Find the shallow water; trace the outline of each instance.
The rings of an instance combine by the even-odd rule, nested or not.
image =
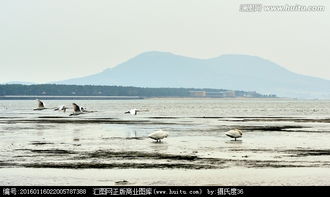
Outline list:
[[[330,101],[310,101],[275,99],[148,99],[144,100],[82,100],[77,103],[94,112],[75,116],[69,116],[71,110],[65,113],[51,110],[33,111],[37,101],[0,101],[0,140],[1,144],[0,159],[0,183],[9,185],[22,184],[48,184],[65,185],[69,179],[73,185],[78,184],[87,185],[87,179],[80,174],[86,170],[94,170],[101,178],[91,178],[91,184],[115,184],[116,179],[128,179],[129,184],[166,185],[173,184],[180,185],[180,180],[186,185],[204,185],[221,184],[215,181],[221,174],[236,171],[221,185],[232,184],[254,185],[252,184],[317,185],[330,184],[323,181],[328,177],[328,173],[319,173],[313,177],[303,179],[301,175],[314,176],[305,171],[329,171],[330,163]],[[148,134],[159,129],[169,132],[169,137],[159,144],[147,138]],[[225,130],[236,128],[243,130],[243,137],[236,142],[224,135]],[[259,182],[245,177],[244,182],[237,181],[240,170],[247,175],[264,171],[267,177],[259,176]],[[52,108],[62,104],[70,106],[73,101],[57,100],[45,101],[45,107]],[[152,181],[135,177],[133,170],[153,174]],[[275,173],[286,173],[290,169],[298,174],[286,175],[286,181],[278,182]],[[135,116],[123,113],[132,108],[147,110]],[[26,179],[11,177],[12,169],[17,169]],[[36,169],[50,175],[43,177],[30,175]],[[202,172],[216,174],[209,182],[206,175],[201,176]],[[115,178],[107,179],[104,173],[117,174]],[[60,170],[62,175],[51,176],[57,170]],[[187,172],[181,180],[178,172]],[[201,182],[191,181],[199,177]],[[293,180],[297,175],[301,181]],[[177,182],[170,181],[176,178]]]

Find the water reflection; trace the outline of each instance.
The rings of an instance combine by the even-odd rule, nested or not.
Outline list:
[[[150,142],[150,147],[153,151],[157,152],[158,151],[167,151],[169,147],[168,143],[165,141],[157,142],[153,140],[153,141]]]

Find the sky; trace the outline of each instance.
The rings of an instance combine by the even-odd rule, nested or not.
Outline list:
[[[0,0],[0,83],[12,81],[25,81],[41,83],[68,79],[97,73],[126,61],[130,58],[147,51],[163,51],[185,56],[199,58],[211,58],[226,54],[244,54],[258,56],[277,63],[291,71],[306,75],[314,76],[330,80],[330,38],[330,0],[267,0],[263,1],[257,0],[27,0]],[[259,4],[263,6],[274,5],[320,5],[325,7],[325,11],[313,12],[244,12],[240,11],[241,4]]]

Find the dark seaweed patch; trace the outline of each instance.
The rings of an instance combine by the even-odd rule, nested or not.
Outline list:
[[[14,167],[18,165],[14,163],[12,163],[4,162],[0,161],[0,168],[5,167]]]
[[[173,117],[167,116],[169,117],[164,116],[160,116],[158,117],[149,117],[147,118],[154,119],[175,119],[184,118],[182,117]]]
[[[37,118],[44,118],[55,119],[62,118],[66,118],[68,117],[60,116],[40,116]]]
[[[211,169],[216,167],[209,165],[182,164],[184,163],[33,163],[31,164],[22,164],[20,165],[24,167],[39,168],[73,168],[77,169],[94,168],[100,168],[104,169],[109,168],[118,168],[122,169],[131,168],[162,168],[175,168],[196,169]]]
[[[254,149],[249,149],[237,148],[233,148],[228,150],[235,152],[241,151],[246,152],[246,151],[253,152],[273,152],[277,150],[272,149],[260,149],[262,148]]]
[[[286,162],[267,161],[245,161],[244,164],[245,162],[244,166],[250,168],[280,168],[297,167],[306,167],[306,163],[305,165],[301,164],[293,164]],[[315,167],[318,165],[308,165],[308,167]]]
[[[169,154],[153,153],[128,151],[126,152],[119,152],[105,151],[102,150],[93,152],[89,153],[86,153],[78,157],[86,159],[87,158],[107,158],[126,159],[161,159],[180,160],[184,160],[193,161],[199,159],[197,156],[191,155],[175,155]]]
[[[0,117],[0,121],[2,119],[18,119],[23,117],[21,117],[15,116],[17,117]]]
[[[16,149],[14,150],[23,151],[29,151],[33,153],[39,153],[54,154],[75,154],[75,152],[67,150],[55,149]]]
[[[288,126],[247,126],[241,127],[243,126],[238,126],[239,129],[246,130],[253,130],[270,131],[286,131],[290,132],[286,129],[293,129],[302,128],[306,128],[308,127],[298,126],[292,126],[286,125]]]
[[[23,123],[37,123],[41,124],[45,123],[56,124],[100,124],[98,123],[106,124],[128,124],[126,125],[133,124],[140,124],[147,125],[145,124],[152,125],[156,124],[159,125],[159,124],[166,125],[172,125],[177,123],[162,122],[158,122],[146,120],[124,120],[104,119],[89,119],[69,118],[56,118],[50,119],[52,118],[48,118],[44,119],[21,119],[17,120],[3,121],[8,124]]]
[[[293,155],[290,156],[294,157],[298,157],[311,156],[329,156],[330,154],[330,150],[324,149],[326,150],[322,149],[323,150],[308,149],[298,150],[300,149],[296,150],[287,150],[286,152]]]
[[[146,138],[147,137],[104,137],[101,139],[108,140],[124,140],[122,139],[131,140],[142,140]]]
[[[55,143],[46,142],[35,141],[31,142],[32,145],[36,145],[36,146],[49,144],[53,144]]]
[[[74,152],[72,151],[57,149],[51,149],[47,150],[32,150],[30,151],[36,153],[40,153],[55,154],[74,154]]]
[[[142,140],[146,138],[144,137],[127,137],[124,139],[131,140]]]
[[[328,162],[323,164],[316,162],[317,163],[310,162],[305,163],[278,161],[274,160],[274,161],[269,160],[265,161],[255,160],[221,160],[214,159],[204,163],[203,162],[191,163],[180,163],[176,162],[166,163],[137,163],[133,162],[115,163],[85,162],[63,163],[54,162],[40,163],[31,163],[17,164],[17,166],[27,167],[34,168],[65,168],[80,169],[97,168],[104,169],[111,168],[128,169],[126,168],[143,169],[154,168],[163,169],[168,168],[173,169],[177,168],[188,169],[220,169],[227,168],[235,166],[240,166],[250,168],[279,168],[302,167],[312,167],[329,166]]]
[[[274,121],[278,122],[283,121],[300,122],[313,122],[326,123],[330,123],[330,119],[328,118],[322,118],[318,119],[314,118],[301,118],[283,117],[222,117],[225,118],[238,118],[235,120],[227,120],[225,119],[224,121],[242,122],[246,122],[253,121],[257,122],[260,121],[270,121],[268,122]]]

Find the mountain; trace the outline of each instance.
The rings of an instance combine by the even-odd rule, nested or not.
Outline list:
[[[314,77],[297,74],[290,71],[272,62],[259,57],[246,55],[223,55],[215,58],[207,59],[199,59],[181,56],[165,52],[145,52],[131,59],[112,68],[107,69],[102,72],[84,77],[55,82],[57,84],[94,85],[115,85],[145,87],[171,87],[194,88],[208,88],[227,89],[249,91],[256,91],[263,94],[275,94],[282,97],[305,98],[330,98],[330,81]]]

